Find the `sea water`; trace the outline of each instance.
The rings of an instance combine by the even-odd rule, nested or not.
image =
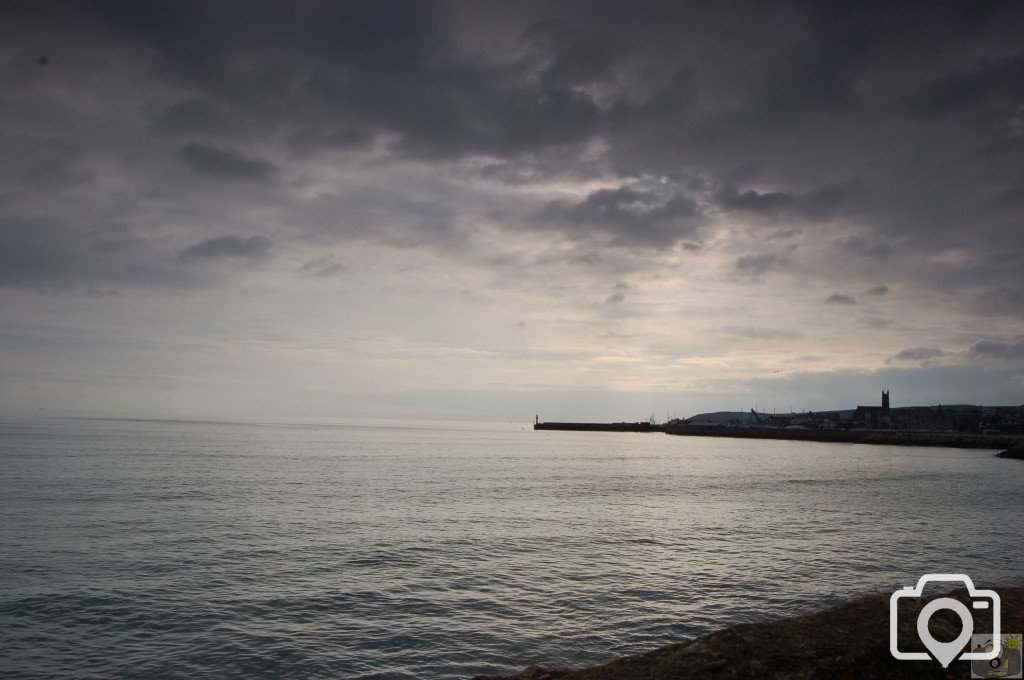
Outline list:
[[[965,572],[983,585],[1021,585],[1024,579],[1019,553],[1024,537],[1024,462],[996,459],[991,451],[667,436],[663,434],[535,432],[526,425],[453,424],[289,425],[41,419],[0,425],[0,671],[6,677],[200,677],[458,678],[516,670],[530,664],[575,668],[650,649],[730,625],[810,611],[855,596],[913,584],[925,572]]]

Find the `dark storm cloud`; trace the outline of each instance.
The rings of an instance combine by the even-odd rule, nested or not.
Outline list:
[[[293,153],[304,158],[376,148],[383,162],[426,161],[462,178],[483,176],[521,186],[557,178],[599,178],[615,186],[577,200],[549,202],[526,221],[578,241],[663,250],[689,239],[718,211],[736,220],[797,220],[801,230],[772,232],[795,240],[829,233],[845,256],[908,258],[960,247],[975,256],[940,271],[902,266],[891,282],[995,291],[990,314],[1015,314],[1022,284],[1009,264],[978,268],[975,261],[1021,261],[1020,106],[1024,52],[1016,28],[1024,22],[1024,5],[1016,2],[966,3],[645,3],[643,11],[622,2],[479,3],[405,2],[258,2],[245,5],[187,1],[134,3],[126,0],[92,4],[69,2],[8,2],[0,22],[2,123],[13,139],[56,139],[50,151],[8,160],[2,176],[62,189],[91,183],[100,167],[148,177],[189,210],[231,213],[239,194],[218,195],[221,181],[252,189],[270,180],[287,187]],[[364,216],[393,213],[393,202],[414,200],[389,186],[366,208],[298,223],[317,236],[349,237],[384,230],[399,241],[394,225]],[[451,245],[454,214],[406,228],[406,243]],[[187,196],[162,182],[180,163],[211,182]],[[736,261],[737,272],[756,275],[787,264],[769,255],[751,255]],[[635,185],[639,178],[658,176],[681,188],[666,194]],[[133,114],[148,134],[118,136],[96,121],[131,127]],[[828,225],[853,216],[857,226]],[[45,69],[37,63],[41,52],[51,57]],[[487,165],[459,164],[485,156]],[[320,209],[300,201],[296,211]]]
[[[373,139],[372,133],[365,129],[349,128],[344,127],[337,129],[320,129],[313,127],[303,127],[288,138],[288,143],[291,148],[300,152],[322,150],[339,150],[352,149],[368,145]]]
[[[728,209],[756,212],[776,212],[781,209],[791,207],[796,201],[795,197],[791,194],[782,192],[766,193],[760,194],[752,189],[742,193],[723,196],[721,201],[722,205]]]
[[[156,119],[155,127],[158,132],[173,135],[195,135],[200,134],[215,135],[228,135],[232,133],[233,124],[229,116],[222,107],[205,98],[192,98],[177,102],[164,110]]]
[[[739,192],[733,188],[722,193],[718,200],[721,207],[726,210],[753,213],[766,216],[775,217],[782,215],[792,215],[806,218],[823,219],[834,216],[842,206],[848,195],[848,191],[837,185],[826,185],[808,193],[802,194],[783,192],[772,192],[760,193],[751,189]]]
[[[693,234],[699,225],[702,215],[700,208],[693,199],[680,193],[665,195],[658,191],[622,187],[595,191],[579,202],[553,201],[546,204],[536,218],[540,223],[554,226],[576,235],[604,232],[612,236],[612,245],[668,248],[681,238]]]
[[[94,178],[94,173],[83,164],[83,149],[80,145],[56,136],[37,137],[20,135],[16,136],[2,135],[0,141],[5,150],[6,162],[0,171],[8,180],[45,191],[57,190],[88,183]]]
[[[178,259],[183,262],[190,262],[204,260],[220,261],[226,259],[235,259],[258,260],[268,257],[273,243],[269,238],[258,235],[245,238],[235,235],[228,235],[212,238],[189,246],[178,253]]]
[[[259,159],[251,158],[226,148],[196,143],[190,143],[181,147],[178,152],[180,157],[185,163],[198,172],[222,178],[248,180],[260,180],[268,178],[275,171],[275,166],[271,163]]]
[[[571,145],[588,139],[595,132],[599,118],[597,107],[587,95],[570,90],[555,90],[507,82],[510,75],[502,72],[488,73],[464,69],[442,70],[417,76],[411,73],[394,82],[367,81],[353,84],[347,79],[324,73],[315,74],[309,88],[314,105],[335,112],[357,129],[375,128],[382,132],[394,132],[400,134],[399,149],[412,157],[442,159],[477,153],[517,155],[551,146]],[[321,136],[328,141],[335,139],[337,134],[333,129]]]
[[[908,99],[908,106],[915,114],[928,117],[952,114],[967,109],[981,109],[994,106],[1012,109],[1019,105],[1021,97],[1020,84],[1024,76],[1024,54],[1010,57],[982,59],[971,71],[956,71],[942,76],[924,85]]]

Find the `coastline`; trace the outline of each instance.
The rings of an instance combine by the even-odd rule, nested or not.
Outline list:
[[[969,674],[968,661],[956,661],[944,669],[934,661],[897,661],[889,652],[889,592],[855,599],[830,608],[802,615],[764,622],[735,625],[694,639],[670,645],[645,653],[617,659],[600,666],[574,670],[566,670],[531,667],[517,674],[501,676],[477,676],[472,680],[619,680],[703,677],[735,678],[758,677],[813,678],[823,677],[962,678]],[[916,619],[925,603],[938,597],[951,597],[969,605],[967,590],[959,589],[907,602],[907,608],[900,610],[898,631],[900,649],[906,651],[926,651],[916,635]],[[1002,633],[1024,633],[1024,587],[995,588],[1002,600]],[[959,621],[938,611],[931,619],[931,629],[936,639],[952,639],[960,632]],[[975,611],[977,631],[991,625],[991,613]]]
[[[801,429],[758,427],[737,427],[694,425],[666,425],[663,430],[668,434],[682,436],[727,437],[740,438],[873,444],[905,446],[918,446],[1009,450],[1024,443],[1024,434],[981,434],[946,432],[927,432],[892,430]]]

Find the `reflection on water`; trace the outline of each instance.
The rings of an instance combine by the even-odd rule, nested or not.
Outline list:
[[[721,626],[800,612],[862,593],[890,590],[928,572],[967,572],[980,584],[1021,584],[1024,574],[1011,554],[1024,539],[1024,470],[985,451],[674,437],[655,434],[538,432],[502,425],[299,426],[54,420],[4,424],[0,430],[0,545],[0,667],[19,674],[393,678],[463,678],[475,673],[507,671],[533,663],[576,667],[647,649]]]

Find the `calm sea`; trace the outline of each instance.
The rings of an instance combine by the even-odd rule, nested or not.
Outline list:
[[[123,422],[50,419],[0,425],[0,668],[6,677],[196,677],[464,678],[477,673],[511,671],[529,664],[576,666],[598,663],[733,624],[803,612],[853,596],[912,584],[924,572],[967,572],[983,585],[1022,585],[1024,571],[1018,555],[1024,539],[1024,464],[982,451],[676,437],[659,434],[535,432],[523,425],[250,425],[182,422]]]

